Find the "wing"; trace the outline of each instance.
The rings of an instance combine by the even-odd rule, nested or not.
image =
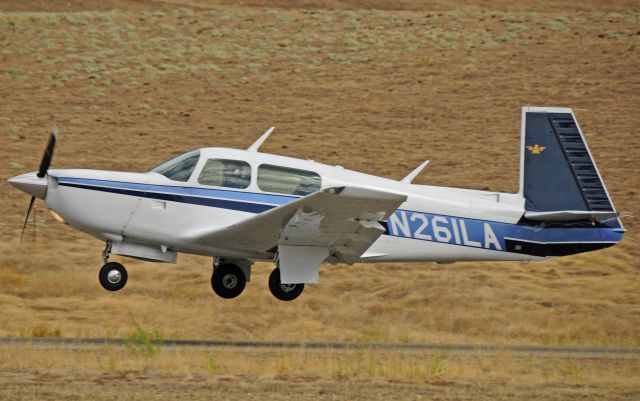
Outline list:
[[[201,244],[220,248],[255,252],[258,256],[279,251],[279,263],[281,270],[282,283],[317,282],[317,272],[319,264],[326,259],[335,262],[354,263],[385,230],[379,222],[387,219],[406,199],[406,195],[357,187],[337,187],[319,191],[217,231],[200,235],[196,240]]]

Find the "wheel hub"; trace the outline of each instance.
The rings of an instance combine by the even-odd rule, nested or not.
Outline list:
[[[238,283],[238,279],[235,275],[231,274],[227,274],[223,276],[222,280],[222,284],[225,288],[230,289],[232,289],[236,287]]]
[[[283,292],[288,293],[294,291],[296,288],[297,284],[280,284],[280,288],[281,288]]]
[[[113,269],[115,270],[110,270],[107,275],[107,280],[112,284],[116,284],[120,282],[122,278],[121,272],[117,270]]]

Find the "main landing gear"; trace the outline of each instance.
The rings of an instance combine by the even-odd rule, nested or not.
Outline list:
[[[211,279],[211,285],[214,292],[219,296],[226,299],[234,298],[240,295],[243,291],[250,277],[251,267],[251,262],[245,259],[217,258],[214,261],[214,267]],[[280,278],[280,269],[276,267],[272,272],[269,278],[269,287],[272,294],[278,299],[284,301],[290,301],[295,299],[300,296],[304,289],[304,284],[282,284]]]
[[[219,296],[226,299],[234,298],[240,295],[244,289],[247,281],[244,273],[239,266],[232,264],[223,264],[214,268],[214,269],[211,279],[211,285],[215,293]]]
[[[107,242],[106,248],[103,252],[103,259],[105,263],[99,272],[99,281],[103,288],[109,291],[119,291],[125,286],[128,278],[128,274],[125,268],[122,264],[115,262],[107,262],[111,251],[111,242]]]
[[[279,267],[276,267],[270,275],[269,280],[269,287],[272,294],[278,299],[284,301],[291,301],[295,299],[300,296],[304,289],[304,283],[296,284],[281,284],[280,271]]]

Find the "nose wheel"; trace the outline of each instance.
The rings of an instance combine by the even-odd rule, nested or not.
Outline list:
[[[215,293],[222,298],[230,299],[239,296],[244,290],[246,283],[246,278],[242,269],[236,265],[230,264],[223,264],[216,267],[213,272],[211,279],[211,285]]]
[[[123,265],[119,263],[115,262],[109,262],[104,265],[100,270],[99,275],[99,279],[100,283],[106,290],[111,291],[118,291],[124,287],[127,281],[128,277],[127,271]]]
[[[282,284],[281,281],[280,268],[275,268],[270,275],[269,280],[269,287],[272,294],[278,299],[284,301],[291,301],[295,299],[300,296],[304,289],[304,283],[296,284]]]

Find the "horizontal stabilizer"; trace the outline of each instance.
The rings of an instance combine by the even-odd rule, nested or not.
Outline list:
[[[526,211],[524,215],[526,219],[537,221],[554,222],[590,220],[593,220],[601,222],[607,220],[617,217],[617,213],[606,211],[584,211],[569,210],[565,211],[558,211],[542,212]]]

